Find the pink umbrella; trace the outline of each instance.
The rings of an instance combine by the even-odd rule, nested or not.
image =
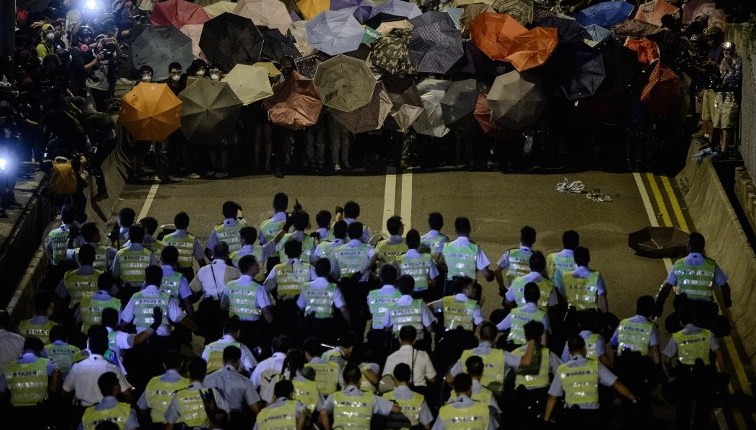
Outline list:
[[[210,19],[201,5],[182,0],[168,0],[156,4],[150,15],[150,21],[155,26],[170,24],[179,29],[187,24],[202,24]]]
[[[199,46],[199,41],[201,37],[202,31],[204,27],[203,24],[186,24],[179,30],[183,33],[190,37],[192,41],[192,52],[195,58],[200,59],[207,61],[206,57]]]
[[[708,27],[716,26],[725,31],[726,29],[726,18],[725,13],[723,9],[717,9],[716,4],[712,3],[705,3],[697,7],[693,12],[693,16],[694,18],[700,15],[704,15],[708,16]]]

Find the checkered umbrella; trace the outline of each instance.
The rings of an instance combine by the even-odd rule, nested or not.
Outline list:
[[[446,73],[464,54],[460,31],[455,26],[450,16],[446,13],[433,11],[425,13],[409,21],[415,26],[408,47],[410,56],[418,72],[435,73]]]
[[[528,24],[532,22],[534,17],[534,4],[533,0],[495,0],[492,5],[493,9],[500,13],[507,13],[522,24]]]

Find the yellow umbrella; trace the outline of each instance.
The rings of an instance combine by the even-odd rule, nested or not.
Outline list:
[[[267,73],[268,77],[276,77],[281,75],[281,73],[279,69],[271,62],[266,61],[264,62],[258,62],[254,64],[253,65],[253,66],[265,69]]]
[[[297,2],[297,6],[300,12],[303,19],[308,20],[312,19],[313,17],[326,10],[330,10],[330,0],[301,0]]]
[[[181,127],[182,102],[165,83],[140,83],[123,96],[119,121],[131,134],[135,139],[139,140],[159,142],[164,140],[172,133]]]
[[[226,12],[232,13],[238,4],[230,1],[219,1],[217,2],[203,7],[206,14],[211,18],[218,16]]]
[[[268,75],[268,70],[264,67],[260,67],[241,64],[237,64],[221,81],[228,83],[231,88],[243,105],[246,105],[271,96],[273,93]]]

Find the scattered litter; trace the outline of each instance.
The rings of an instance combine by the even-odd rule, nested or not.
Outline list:
[[[601,193],[600,190],[593,190],[593,191],[586,194],[586,197],[590,200],[597,202],[612,202],[613,200],[611,196],[609,194]]]
[[[556,189],[558,192],[579,193],[583,193],[585,189],[585,185],[582,181],[578,180],[570,182],[566,177],[563,182],[557,184]]]
[[[709,157],[707,158],[715,157],[719,154],[718,151],[714,150],[710,147],[707,146],[698,151],[697,153],[692,156],[692,159],[696,161],[697,164],[700,164],[703,159]]]

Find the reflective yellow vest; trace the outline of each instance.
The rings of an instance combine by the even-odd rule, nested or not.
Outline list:
[[[109,247],[102,245],[95,245],[95,260],[93,264],[94,269],[98,270],[102,272],[109,272],[111,269],[112,261],[108,261],[107,254]],[[74,252],[77,263],[80,264],[78,257],[80,248],[76,248]]]
[[[302,293],[305,303],[304,316],[312,316],[321,319],[333,318],[334,296],[337,286],[331,282],[324,288],[312,288],[310,284],[308,283],[302,287]]]
[[[547,271],[549,279],[553,279],[557,270],[563,273],[571,272],[575,270],[577,266],[574,261],[574,257],[562,256],[557,255],[557,253],[552,253],[547,255],[546,259],[547,261]]]
[[[193,264],[195,236],[187,233],[182,237],[177,237],[175,232],[164,236],[162,241],[165,246],[173,246],[177,249],[179,254],[178,265],[179,268],[191,268]]]
[[[275,238],[285,223],[285,221],[274,221],[271,219],[267,219],[261,223],[260,227],[260,231],[265,239],[266,242],[269,242]]]
[[[229,248],[229,253],[239,250],[241,247],[241,239],[239,233],[241,229],[247,225],[245,220],[239,220],[234,226],[225,226],[223,223],[214,227],[215,235],[216,233],[217,242],[226,242]]]
[[[21,363],[15,362],[7,364],[4,371],[7,384],[11,396],[10,401],[14,407],[29,406],[34,406],[48,398],[48,376],[47,367],[50,360],[46,358],[37,357],[35,361],[31,363]]]
[[[143,291],[139,291],[132,296],[134,307],[134,318],[133,323],[135,327],[148,327],[154,322],[153,313],[153,309],[156,305],[161,308],[164,316],[162,320],[161,327],[170,328],[168,314],[168,304],[170,300],[170,295],[161,292],[158,296],[148,295],[144,295]]]
[[[415,282],[414,287],[414,291],[419,292],[427,290],[429,287],[429,280],[428,278],[431,265],[431,256],[428,254],[420,254],[419,258],[407,258],[406,255],[402,255],[397,259],[401,275],[408,275],[412,276]]]
[[[340,278],[348,277],[362,270],[368,261],[368,256],[370,249],[370,245],[362,243],[357,246],[350,246],[346,244],[339,246],[333,251],[333,255],[338,264],[339,274]]]
[[[401,412],[410,422],[413,427],[419,423],[420,412],[424,401],[424,397],[416,392],[412,392],[412,397],[408,399],[397,399],[393,390],[384,394],[383,397],[398,404],[401,408]]]
[[[67,344],[59,345],[52,343],[44,346],[47,357],[53,361],[59,368],[62,376],[64,376],[68,374],[77,357],[81,351],[77,346]]]
[[[463,366],[468,358],[472,356],[478,356],[483,360],[484,370],[481,379],[481,385],[488,386],[493,383],[497,383],[501,384],[504,382],[505,370],[504,362],[505,358],[505,355],[503,350],[496,348],[492,348],[488,354],[483,354],[475,353],[473,349],[466,350],[461,354],[460,361]]]
[[[297,296],[301,293],[301,289],[304,284],[310,281],[310,275],[311,265],[303,261],[293,263],[285,262],[276,265],[274,269],[276,274],[277,288],[277,292],[279,299],[291,299]]]
[[[618,327],[618,352],[621,356],[623,350],[627,349],[641,353],[640,354],[647,357],[650,338],[655,324],[649,321],[639,322],[632,322],[629,318],[621,321]]]
[[[697,359],[701,359],[706,366],[711,364],[710,356],[711,332],[706,329],[701,329],[701,331],[693,334],[686,334],[682,331],[678,331],[672,335],[677,344],[678,350],[678,358],[681,363],[690,366],[695,365]]]
[[[117,252],[117,256],[120,266],[120,277],[125,283],[129,283],[133,287],[141,287],[145,279],[145,270],[151,263],[153,253],[147,248],[137,251],[132,251],[127,248],[123,248]]]
[[[207,375],[222,368],[223,366],[223,350],[229,346],[235,346],[241,348],[241,343],[236,341],[229,342],[225,341],[219,340],[205,346],[205,350],[207,351]]]
[[[474,325],[473,313],[477,305],[476,300],[468,299],[463,302],[457,301],[454,296],[447,296],[442,299],[444,326],[446,330],[452,330],[460,326],[465,330],[473,331]]]
[[[19,323],[18,333],[25,337],[30,336],[35,336],[39,338],[46,345],[50,343],[49,335],[51,328],[59,324],[48,319],[45,324],[32,324],[31,319],[27,320],[24,320]]]
[[[372,328],[377,329],[383,328],[383,324],[385,313],[391,310],[395,305],[396,300],[401,297],[401,293],[396,288],[392,294],[384,294],[379,291],[381,290],[373,290],[369,292],[367,300],[371,314]]]
[[[208,389],[190,388],[186,388],[176,392],[176,396],[180,418],[180,421],[190,427],[205,427],[209,425],[209,419],[205,411],[203,402],[200,391],[207,392],[212,389],[215,398],[219,398],[220,393],[213,388]]]
[[[598,403],[599,399],[598,394],[599,379],[598,360],[588,358],[583,364],[575,366],[570,366],[566,363],[559,366],[559,376],[561,379],[565,394],[565,401],[568,407],[574,405],[580,405],[592,403]]]
[[[344,429],[358,429],[362,430],[370,428],[370,423],[372,418],[375,395],[371,393],[360,392],[361,394],[354,396],[347,396],[342,390],[333,394],[333,415],[334,419],[333,428],[340,427]]]
[[[674,271],[677,277],[677,294],[685,293],[690,300],[701,300],[712,301],[712,287],[714,280],[716,264],[713,260],[706,258],[702,265],[691,265],[687,264],[684,258],[675,262],[672,270]]]
[[[536,283],[540,291],[539,299],[537,305],[541,310],[546,310],[551,293],[554,287],[552,282],[548,279],[542,277],[541,280]],[[517,277],[512,283],[510,287],[513,291],[513,292],[517,306],[522,306],[526,304],[524,296],[524,291],[525,285],[529,282],[523,277]]]
[[[183,275],[179,272],[175,272],[169,276],[163,275],[160,287],[161,292],[169,295],[174,298],[178,299],[179,295],[180,281]]]
[[[294,399],[302,403],[310,414],[314,413],[321,395],[316,382],[308,380],[297,379],[293,379],[292,383],[294,387]]]
[[[64,285],[71,299],[68,307],[73,308],[80,303],[83,297],[90,296],[98,292],[98,278],[103,272],[95,269],[94,273],[87,275],[82,275],[77,273],[77,270],[66,271],[64,275],[63,280]]]
[[[389,309],[390,317],[392,325],[392,331],[394,334],[398,334],[403,326],[412,326],[416,329],[418,336],[421,336],[424,328],[422,316],[423,306],[426,306],[424,302],[419,299],[415,299],[408,305],[401,306],[396,304]]]
[[[101,324],[102,311],[106,308],[111,308],[120,312],[121,306],[121,302],[119,298],[111,297],[106,301],[100,300],[94,300],[91,296],[83,297],[79,307],[80,315],[82,322],[82,327],[81,331],[86,334],[91,326]]]
[[[515,389],[522,385],[528,390],[548,387],[550,384],[549,366],[550,350],[545,347],[541,347],[541,363],[538,374],[534,375],[524,374],[518,371],[515,378]],[[512,354],[521,357],[524,355],[527,349],[527,345],[514,350]]]
[[[585,278],[576,277],[572,272],[563,273],[562,281],[568,305],[574,306],[578,310],[593,309],[597,309],[599,272],[591,270],[589,276]]]
[[[525,251],[519,248],[514,248],[509,250],[508,259],[508,263],[509,263],[506,274],[508,285],[511,285],[515,278],[526,275],[530,272],[529,260],[533,253],[532,251]]]
[[[467,276],[475,280],[477,272],[477,256],[479,249],[478,245],[471,242],[466,246],[456,246],[449,242],[444,244],[442,252],[447,268],[447,279],[451,279],[455,277]]]
[[[379,241],[376,246],[375,251],[379,256],[381,260],[387,264],[390,264],[395,262],[408,251],[408,247],[403,239],[400,243],[391,243],[387,240]]]
[[[325,396],[336,392],[338,384],[338,376],[340,369],[339,364],[329,361],[321,363],[307,363],[304,367],[312,368],[315,372],[315,382],[319,392]]]
[[[489,427],[489,412],[488,405],[476,401],[474,404],[464,407],[455,407],[451,404],[440,407],[438,419],[443,421],[447,430],[487,430]]]
[[[256,419],[256,423],[259,430],[297,430],[297,424],[296,408],[298,402],[295,400],[286,400],[282,405],[274,407],[267,407],[261,410]]]
[[[65,261],[67,257],[67,247],[69,235],[69,231],[67,229],[63,231],[62,226],[48,232],[48,239],[51,243],[52,252],[51,259],[57,262]]]
[[[301,240],[302,244],[302,252],[300,258],[303,261],[310,261],[310,257],[315,246],[314,239],[308,235],[305,235],[303,239]],[[285,243],[289,240],[293,233],[286,233],[277,245],[277,249],[279,249],[279,257],[280,261],[286,261],[289,257],[286,255],[284,247]]]
[[[166,382],[162,381],[160,376],[156,376],[149,381],[145,389],[146,400],[150,410],[150,415],[153,423],[165,423],[165,414],[172,400],[173,396],[178,390],[186,388],[191,383],[187,378],[181,377],[177,382]]]
[[[527,323],[531,321],[536,321],[541,322],[546,314],[543,310],[537,308],[535,312],[525,312],[519,307],[513,309],[510,313],[511,316],[510,331],[507,339],[511,341],[516,345],[524,345],[526,341],[524,326]]]
[[[120,430],[125,430],[131,410],[131,406],[127,403],[119,402],[115,407],[101,410],[95,410],[96,406],[91,406],[85,409],[82,419],[82,424],[83,430],[95,430],[96,426],[101,423],[107,421],[116,423]]]
[[[257,306],[257,297],[259,284],[253,282],[247,285],[240,285],[238,280],[230,281],[226,286],[226,290],[229,300],[229,312],[230,316],[238,315],[243,320],[259,320],[262,314],[262,310]]]

